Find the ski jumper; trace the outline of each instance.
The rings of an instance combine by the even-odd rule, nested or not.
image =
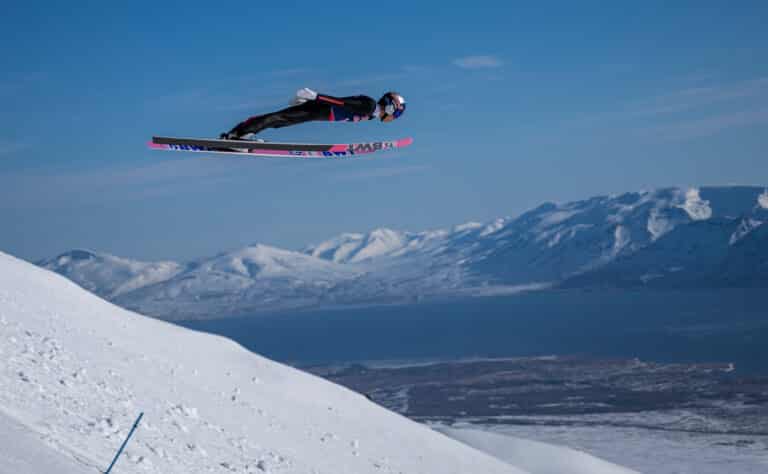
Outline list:
[[[280,128],[310,121],[351,121],[355,122],[374,119],[377,115],[377,102],[370,97],[362,95],[345,97],[335,97],[318,94],[316,99],[275,112],[251,117],[235,126],[230,133],[240,137],[250,133],[256,134],[267,128]]]

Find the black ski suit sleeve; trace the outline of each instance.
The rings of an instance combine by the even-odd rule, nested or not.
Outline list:
[[[370,97],[364,95],[341,97],[336,97],[323,94],[318,94],[316,101],[323,102],[342,107],[355,115],[364,116],[369,116],[374,113],[376,106],[376,101]]]

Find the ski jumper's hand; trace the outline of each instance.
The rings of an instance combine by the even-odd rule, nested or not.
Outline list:
[[[317,92],[311,89],[307,88],[303,88],[296,91],[295,95],[291,102],[291,105],[299,105],[306,102],[316,100],[318,96]]]

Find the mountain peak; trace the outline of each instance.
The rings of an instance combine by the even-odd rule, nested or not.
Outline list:
[[[391,229],[392,228],[380,227],[382,228],[377,228],[371,231],[368,235],[368,240],[385,239],[395,239],[400,238],[401,232]]]
[[[72,262],[85,261],[95,259],[101,256],[97,253],[90,250],[82,249],[74,249],[63,253],[53,258],[45,260],[40,265],[53,265],[64,266]]]
[[[453,227],[453,232],[459,232],[470,231],[480,229],[485,225],[479,222],[471,221],[463,224],[460,224]]]

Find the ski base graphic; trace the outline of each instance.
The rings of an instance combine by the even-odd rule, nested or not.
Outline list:
[[[239,154],[254,156],[268,157],[307,158],[341,158],[369,154],[385,150],[391,150],[406,147],[413,142],[413,138],[408,138],[391,141],[380,141],[344,144],[309,144],[266,142],[243,140],[230,140],[164,137],[154,137],[148,144],[151,149],[159,150],[212,153]]]

